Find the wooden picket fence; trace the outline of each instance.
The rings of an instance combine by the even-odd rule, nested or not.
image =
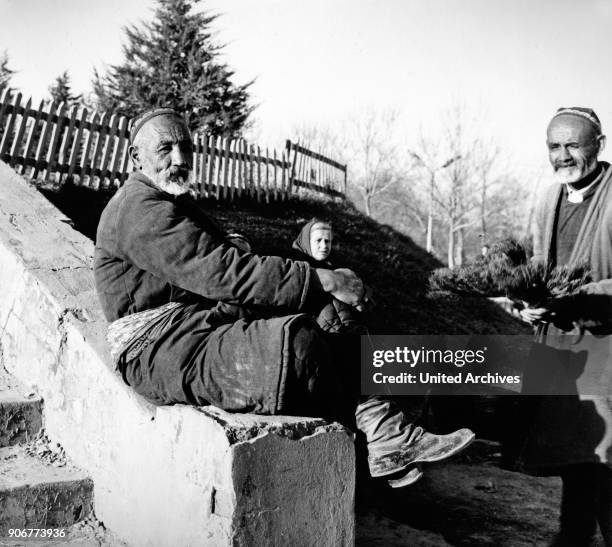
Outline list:
[[[331,196],[343,198],[346,194],[347,176],[347,166],[327,157],[320,152],[315,152],[297,143],[287,140],[286,147],[291,163],[290,181],[293,186],[305,188],[311,191],[324,193]]]
[[[32,98],[22,105],[22,93],[12,93],[6,88],[0,97],[0,158],[26,177],[36,180],[59,184],[67,182],[96,189],[118,187],[124,183],[131,170],[128,152],[129,142],[129,121],[125,116],[88,110],[80,106],[68,107],[62,103],[41,101],[38,109],[32,107]],[[343,198],[346,188],[346,167],[322,154],[313,152],[301,145],[287,141],[286,149],[282,151],[263,149],[240,138],[232,139],[194,133],[193,180],[195,193],[201,197],[228,201],[244,197],[261,201],[283,200],[292,195],[301,195],[300,189]]]

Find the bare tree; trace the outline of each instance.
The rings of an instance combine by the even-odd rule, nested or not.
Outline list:
[[[489,198],[494,185],[498,183],[500,179],[495,178],[494,170],[500,158],[500,149],[493,141],[485,141],[478,137],[474,147],[473,168],[480,194],[479,201],[479,213],[480,235],[483,243],[487,243],[487,225],[488,217],[491,213],[489,206],[490,205]]]
[[[427,250],[441,258],[445,256],[450,268],[461,264],[470,249],[479,249],[492,238],[502,238],[522,232],[527,211],[524,206],[527,196],[524,189],[509,171],[504,154],[493,140],[482,136],[487,130],[484,118],[465,108],[457,107],[448,113],[440,130],[426,136],[422,130],[414,148],[407,150],[399,138],[399,118],[395,112],[367,111],[344,125],[342,135],[321,127],[302,125],[295,133],[308,148],[333,150],[332,156],[349,165],[349,189],[362,205],[365,213],[412,236],[416,235]]]
[[[407,173],[406,168],[401,163],[403,159],[399,153],[397,136],[399,119],[396,111],[379,111],[370,109],[347,123],[343,132],[346,142],[345,147],[350,170],[350,183],[360,196],[363,201],[364,209],[367,216],[372,216],[373,202],[394,185],[400,182]]]
[[[426,250],[431,253],[433,250],[433,227],[435,203],[436,183],[436,176],[438,172],[447,168],[457,161],[461,159],[460,155],[450,157],[441,163],[438,157],[439,146],[429,146],[421,131],[419,146],[419,152],[409,150],[409,154],[415,162],[416,167],[422,169],[427,173],[428,179],[427,206],[426,239]]]
[[[428,224],[432,225],[435,219],[445,228],[446,256],[449,267],[461,265],[465,259],[467,243],[475,241],[486,242],[491,232],[499,233],[511,230],[518,222],[518,215],[514,213],[521,201],[515,198],[521,188],[505,171],[502,153],[493,140],[482,138],[484,120],[462,107],[454,107],[446,117],[441,138],[435,140],[422,137],[417,152],[410,153],[417,161],[422,173],[422,184],[428,186],[429,200]],[[427,242],[428,251],[434,248],[433,237],[434,231],[432,227],[427,230],[430,235]]]
[[[325,155],[341,162],[346,162],[346,154],[342,143],[338,133],[328,127],[310,123],[303,122],[293,126],[291,133],[293,140],[302,144],[308,149],[320,151]]]
[[[534,184],[531,188],[531,193],[529,197],[529,213],[526,221],[524,224],[523,237],[525,238],[530,236],[532,227],[534,220],[537,203],[542,187],[542,181],[545,176],[542,170],[537,176]]]

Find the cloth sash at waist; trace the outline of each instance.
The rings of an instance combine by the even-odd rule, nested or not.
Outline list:
[[[138,357],[146,346],[161,336],[172,324],[177,316],[184,310],[187,305],[183,303],[171,302],[159,307],[128,315],[112,322],[108,327],[107,338],[115,368],[121,370],[123,365]]]

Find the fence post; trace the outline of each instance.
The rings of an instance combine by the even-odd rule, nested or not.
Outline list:
[[[98,117],[98,112],[94,110],[91,114],[88,126],[88,133],[84,149],[81,158],[80,167],[79,182],[84,185],[84,176],[88,176],[87,186],[91,186],[91,174],[93,170],[91,163],[88,162],[92,143],[94,138],[94,131]],[[92,164],[94,160],[92,157]]]
[[[119,163],[121,158],[121,154],[124,148],[130,145],[126,137],[128,120],[125,116],[121,116],[117,133],[116,147],[114,147],[112,156],[109,167],[109,176],[110,186],[119,186],[122,172],[121,173]]]
[[[129,175],[128,168],[130,161],[130,157],[129,150],[131,143],[129,133],[125,137],[125,145],[123,151],[121,163],[119,185],[121,186],[125,181]],[[126,133],[128,133],[129,122],[126,128]]]
[[[230,150],[231,143],[231,139],[229,137],[223,139],[224,149],[224,157],[223,180],[223,200],[227,199],[228,195],[229,174]]]
[[[24,160],[22,172],[20,173],[24,174],[29,162],[29,156],[33,153],[36,148],[35,144],[36,130],[41,119],[44,106],[44,101],[41,101],[38,109],[35,114],[33,121],[28,132],[24,153]],[[32,158],[32,167],[35,168],[35,158]],[[40,133],[38,135],[40,138]]]
[[[210,151],[208,147],[208,138],[206,135],[202,135],[202,159],[200,163],[201,168],[202,172],[200,176],[200,198],[208,197],[207,178],[207,174],[208,162],[210,162]]]
[[[105,180],[109,177],[109,187],[110,185],[110,174],[108,162],[109,162],[115,143],[115,134],[116,134],[119,121],[119,116],[116,114],[112,114],[110,120],[106,120],[107,124],[105,127],[104,145],[102,151],[100,163],[100,187],[106,187]]]
[[[273,180],[274,190],[274,201],[278,201],[278,177],[277,179],[278,165],[277,152],[276,147],[273,152],[274,170]]]
[[[209,163],[208,168],[207,197],[213,196],[213,186],[214,168],[216,151],[215,148],[215,138],[211,135],[209,138],[209,148],[208,161]]]
[[[293,144],[288,138],[286,142],[287,159],[290,163],[290,172],[288,182],[288,194],[293,194],[293,186],[295,175],[297,154],[297,150],[294,151],[293,161],[291,158],[291,153],[293,146]]]
[[[22,162],[22,167],[25,167],[25,157],[20,157],[19,153],[21,146],[21,142],[25,132],[28,116],[31,106],[32,101],[30,97],[23,109],[23,114],[21,115],[19,125],[10,151],[9,166],[14,167],[19,158]]]
[[[44,150],[46,146],[46,143],[51,125],[52,112],[56,109],[57,102],[53,101],[49,107],[47,112],[42,112],[47,116],[42,116],[43,120],[43,124],[42,133],[37,147],[35,160],[35,164],[32,178],[36,180],[41,169],[45,165],[44,154]]]
[[[344,172],[344,192],[343,192],[346,199],[347,191],[347,175],[348,167],[349,166],[345,165]]]
[[[58,178],[57,182],[61,182],[63,174],[66,170],[65,162],[67,149],[69,148],[72,135],[76,121],[76,117],[78,110],[78,106],[73,106],[71,109],[71,113],[68,126],[64,135],[60,146],[57,167]]]
[[[22,95],[21,93],[18,93],[15,98],[14,103],[12,106],[12,110],[9,116],[8,122],[4,128],[4,130],[0,144],[0,159],[4,160],[4,153],[8,150],[10,141],[12,134],[14,125],[17,115],[17,111],[21,101]]]
[[[230,162],[231,166],[230,183],[230,201],[233,202],[235,198],[236,192],[236,168],[239,160],[238,159],[237,148],[238,140],[234,138],[230,142]]]
[[[288,155],[286,150],[284,150],[281,155],[281,159],[283,163],[281,174],[282,194],[282,201],[288,200],[289,196],[289,173],[290,165],[288,159]]]
[[[56,121],[54,122],[51,139],[51,142],[47,153],[46,166],[42,174],[42,179],[49,183],[53,170],[56,163],[56,152],[59,139],[63,129],[64,121],[64,114],[66,107],[65,103],[61,102],[55,112]],[[50,116],[52,113],[50,110]]]
[[[193,190],[196,196],[200,194],[199,173],[199,167],[200,145],[200,135],[196,130],[192,137],[192,178]]]
[[[4,127],[3,120],[4,115],[9,105],[11,97],[11,91],[9,87],[6,87],[0,96],[0,131],[2,131]]]

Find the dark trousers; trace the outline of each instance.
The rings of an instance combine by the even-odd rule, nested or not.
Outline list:
[[[230,324],[221,325],[212,332],[201,328],[202,321],[196,312],[187,315],[165,332],[163,336],[145,348],[139,357],[126,364],[122,377],[136,392],[155,404],[184,404],[201,405],[212,404],[227,411],[294,415],[320,417],[352,427],[359,394],[359,335],[330,334],[323,331],[310,316],[235,321]]]

